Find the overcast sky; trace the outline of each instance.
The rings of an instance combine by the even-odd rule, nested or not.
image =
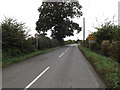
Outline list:
[[[11,17],[17,19],[18,21],[26,23],[26,26],[30,28],[31,30],[30,34],[34,35],[36,33],[35,28],[35,24],[38,19],[39,15],[38,9],[42,3],[42,0],[0,0],[0,23],[3,19],[4,21],[5,16],[7,17]],[[83,9],[82,7],[83,16],[79,19],[74,19],[74,21],[78,23],[82,28],[82,25],[83,27],[82,22],[84,16],[86,20],[86,38],[90,32],[92,32],[96,31],[93,27],[93,26],[97,26],[97,23],[95,18],[97,18],[99,22],[103,22],[105,20],[103,19],[109,18],[109,20],[113,20],[112,19],[115,14],[115,19],[117,22],[118,16],[118,1],[120,1],[120,0],[79,0],[79,3],[82,5]],[[71,37],[67,37],[66,40],[69,39],[80,39],[84,38],[81,36],[83,36],[82,31],[78,34],[75,34],[74,38],[73,36]]]

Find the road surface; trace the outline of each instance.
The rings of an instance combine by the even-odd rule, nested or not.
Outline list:
[[[41,55],[35,57],[24,61],[19,63],[15,64],[3,69],[3,88],[26,88],[25,90],[28,88],[105,88],[105,86],[103,82],[100,79],[97,74],[93,69],[84,56],[79,49],[76,44],[73,44],[69,45],[54,51]]]

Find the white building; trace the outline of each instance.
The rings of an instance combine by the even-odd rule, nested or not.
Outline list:
[[[118,3],[118,24],[120,27],[120,0]]]

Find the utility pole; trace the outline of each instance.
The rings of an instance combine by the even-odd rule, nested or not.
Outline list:
[[[85,18],[83,18],[83,41],[85,41]]]
[[[118,26],[120,26],[120,0],[118,3]]]

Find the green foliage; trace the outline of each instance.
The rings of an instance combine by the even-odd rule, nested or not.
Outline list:
[[[101,44],[101,51],[103,55],[108,56],[109,56],[108,52],[109,54],[109,49],[108,49],[110,46],[110,41],[108,40],[104,40]]]
[[[60,42],[56,39],[55,38],[50,40],[51,41],[51,45],[49,46],[54,47],[61,45],[60,44]]]
[[[66,43],[64,44],[73,44],[77,42],[74,40],[69,40],[64,42]]]
[[[6,18],[5,20],[1,22],[2,32],[2,44],[3,48],[2,46],[3,52],[3,58],[7,57],[5,56],[11,56],[9,57],[14,56],[15,56],[23,54],[28,53],[35,51],[35,48],[33,44],[32,45],[32,40],[30,40],[30,37],[28,40],[28,34],[26,33],[26,29],[28,28],[26,28],[24,23],[18,23],[17,20],[15,20],[11,18]]]
[[[120,67],[118,66],[120,66],[118,62],[116,62],[116,60],[106,57],[91,51],[88,49],[80,45],[79,47],[87,58],[95,68],[100,75],[101,75],[105,82],[108,86],[108,87],[112,88],[116,88],[114,89],[119,90],[120,86],[120,82],[119,78],[120,72],[119,71]]]
[[[34,54],[33,51],[34,53],[37,49],[36,44],[36,38],[30,37],[29,36],[26,31],[27,31],[27,29],[24,24],[25,23],[20,23],[15,20],[10,18],[6,18],[5,20],[1,22],[1,29],[0,29],[2,32],[2,41],[3,49],[2,58],[3,66],[6,65],[16,62],[20,62],[21,60],[26,59],[29,57],[33,56],[38,54],[40,53]],[[38,37],[39,46],[39,50],[44,49],[55,47],[59,45],[59,44],[58,40],[54,39],[51,39],[47,37],[44,35],[40,35],[39,39]],[[39,51],[41,53],[45,51]],[[30,56],[29,55],[30,53]]]
[[[120,51],[119,53],[120,49],[120,43],[115,41],[112,41],[111,44],[109,40],[104,40],[101,44],[101,51],[102,55],[107,56],[113,58],[114,58],[119,62],[120,62],[119,58],[120,60]]]
[[[21,55],[18,57],[14,57],[10,58],[12,57],[7,57],[6,59],[2,61],[2,66],[5,67],[11,64],[18,63],[22,61],[33,57],[38,55],[52,51],[57,49],[61,47],[55,47],[57,48],[52,48],[44,50],[40,50],[29,54]]]
[[[120,43],[115,41],[112,41],[112,42],[108,48],[109,50],[108,51],[109,57],[114,58],[118,60],[120,63]]]
[[[81,41],[80,44],[88,48],[89,48],[89,46],[88,37],[85,41]]]
[[[115,41],[120,41],[120,36],[119,38],[120,34],[120,26],[114,26],[112,30],[112,34],[113,32],[112,36],[112,40]]]
[[[89,46],[90,50],[94,51],[98,53],[100,53],[100,49],[101,49],[99,44],[97,43],[91,43]]]
[[[21,51],[25,53],[29,53],[33,52],[37,50],[35,44],[35,38],[31,37],[27,39],[26,39],[21,48]]]
[[[97,27],[95,28],[99,31],[92,33],[92,34],[96,36],[97,40],[97,41],[96,43],[91,45],[91,44],[88,43],[88,39],[82,44],[88,48],[91,47],[89,48],[93,51],[95,51],[105,56],[106,56],[117,59],[119,62],[120,56],[120,52],[119,54],[120,49],[120,45],[119,44],[120,40],[119,35],[120,37],[120,26],[118,26],[114,25],[114,23],[110,21],[108,22],[105,21],[102,25],[101,23],[101,27]]]
[[[58,40],[54,39],[51,39],[47,37],[46,36],[41,34],[38,39],[38,48],[39,50],[42,49],[50,48],[55,47],[60,45]]]
[[[120,41],[120,37],[119,39],[120,33],[120,27],[119,27],[115,25],[110,21],[109,22],[105,22],[105,24],[102,24],[101,27],[97,27],[95,28],[99,31],[93,33],[95,36],[96,34],[97,41],[100,45],[101,44],[103,40],[109,40],[111,43],[113,39],[115,41]]]
[[[36,30],[40,33],[45,33],[49,30],[51,30],[52,34],[51,36],[54,38],[55,38],[61,42],[63,42],[63,38],[67,37],[65,36],[69,36],[73,35],[74,30],[77,30],[79,33],[81,30],[81,29],[78,24],[73,22],[71,19],[75,17],[80,17],[82,15],[81,8],[82,8],[80,4],[76,2],[72,3],[56,2],[43,2],[39,9],[38,10],[40,14],[39,17],[38,21],[36,23]]]

